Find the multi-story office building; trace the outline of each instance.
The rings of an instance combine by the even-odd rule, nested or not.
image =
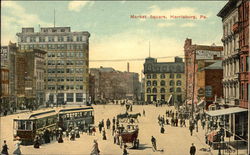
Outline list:
[[[227,114],[228,120],[228,125],[227,129],[232,133],[233,133],[236,140],[240,138],[247,140],[248,138],[248,110],[247,112],[248,104],[248,99],[249,93],[248,91],[249,87],[248,85],[249,79],[248,75],[249,71],[249,59],[247,62],[249,51],[248,47],[249,43],[249,1],[241,0],[229,0],[226,5],[222,8],[218,14],[218,16],[222,18],[223,34],[222,41],[224,45],[224,49],[223,72],[224,70],[223,79],[223,83],[225,100],[225,104],[231,106],[231,113]],[[238,110],[237,111],[233,110],[235,106]],[[223,112],[220,113],[223,115]]]
[[[46,98],[46,102],[54,103],[59,104],[65,103],[72,104],[81,104],[85,103],[88,99],[88,80],[89,76],[88,72],[89,62],[89,39],[90,35],[88,31],[76,32],[71,32],[70,27],[49,27],[47,28],[41,28],[39,32],[34,32],[34,28],[23,28],[21,33],[17,33],[18,39],[18,46],[21,51],[25,51],[30,50],[36,48],[44,50],[47,52],[45,64],[45,74],[44,78],[45,82]]]
[[[226,103],[230,105],[239,105],[239,95],[240,91],[239,74],[239,61],[240,63],[239,54],[239,34],[237,29],[235,26],[236,23],[238,23],[238,10],[236,6],[237,1],[230,1],[229,5],[226,5],[218,14],[218,16],[222,18],[223,26],[223,34],[222,41],[224,45],[224,49],[223,54],[224,58],[223,63],[223,80],[224,98]]]
[[[17,101],[17,105],[22,107],[31,108],[36,108],[44,103],[45,94],[44,87],[44,75],[45,69],[44,64],[45,56],[46,52],[38,49],[32,49],[34,50],[23,52],[17,52],[16,55],[16,76],[15,74],[16,80],[16,92],[18,100]]]
[[[182,58],[175,57],[175,61],[173,62],[157,62],[157,59],[149,57],[150,58],[146,58],[144,65],[145,84],[145,93],[144,91],[145,96],[144,98],[146,102],[158,101],[162,101],[171,102],[170,104],[174,103],[180,105],[185,99],[185,84],[186,86],[185,77],[185,67]]]
[[[4,90],[8,90],[8,96],[6,96],[6,91],[5,94],[5,98],[3,102],[4,102],[8,103],[5,106],[6,108],[11,107],[16,107],[16,98],[15,81],[16,83],[15,76],[15,57],[17,50],[16,44],[10,42],[8,46],[1,46],[1,68],[3,68],[2,73],[6,74],[4,75],[6,76],[2,76],[6,78],[7,74],[5,73],[8,73],[8,79],[5,79],[4,85],[1,86],[9,86],[4,88],[9,88]]]

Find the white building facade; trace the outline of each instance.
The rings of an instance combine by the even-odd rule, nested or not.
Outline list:
[[[89,39],[90,35],[88,31],[76,32],[71,32],[70,27],[48,27],[44,28],[40,28],[40,32],[34,32],[34,28],[22,28],[22,33],[17,33],[18,39],[18,46],[20,51],[28,51],[34,49],[39,49],[43,50],[47,52],[45,60],[45,74],[44,76],[45,102],[49,103],[60,104],[84,104],[88,101],[89,95],[89,89],[88,82],[89,76],[88,72],[89,68]]]
[[[235,26],[238,22],[238,10],[236,6],[232,7],[229,8],[231,9],[230,13],[222,17],[223,27],[223,36],[222,41],[224,45],[224,49],[223,53],[224,57],[223,64],[223,91],[225,102],[225,103],[233,106],[235,105],[239,105],[239,92],[240,88],[239,75],[239,60],[240,62],[239,55],[239,35],[237,29],[235,29]]]

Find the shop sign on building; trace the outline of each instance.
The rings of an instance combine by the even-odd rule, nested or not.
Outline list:
[[[212,87],[210,86],[206,86],[205,89],[205,96],[208,97],[212,97]]]
[[[217,57],[221,57],[221,52],[220,51],[216,51],[204,50],[197,50],[196,53],[196,58],[197,60],[208,59],[212,59],[210,60],[214,59],[215,54]]]

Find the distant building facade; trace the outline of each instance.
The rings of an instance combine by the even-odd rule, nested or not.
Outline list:
[[[157,62],[157,59],[149,57],[145,59],[144,68],[145,83],[144,84],[144,93],[145,97],[144,98],[146,102],[161,101],[167,102],[171,102],[170,104],[174,103],[179,105],[182,104],[186,97],[185,94],[185,87],[186,83],[185,78],[185,66],[183,61],[182,58],[176,57],[174,62]]]
[[[21,33],[17,33],[18,39],[18,46],[21,51],[26,51],[31,50],[36,48],[39,49],[44,50],[47,52],[45,60],[45,74],[44,78],[45,82],[46,97],[45,98],[46,102],[60,104],[64,103],[73,104],[85,104],[88,99],[89,101],[89,88],[88,84],[89,78],[88,70],[89,64],[89,39],[90,35],[88,31],[76,32],[71,32],[70,27],[48,27],[46,28],[41,28],[39,32],[34,32],[34,28],[23,28]]]
[[[212,81],[221,80],[221,78],[215,79],[208,79],[210,78],[204,76],[204,72],[199,72],[201,69],[213,64],[214,63],[218,61],[216,60],[222,60],[222,53],[223,47],[221,46],[214,46],[216,45],[209,46],[192,44],[192,39],[187,38],[184,44],[185,64],[186,87],[187,99],[187,103],[191,105],[194,100],[194,104],[197,105],[205,96],[209,96],[213,99],[215,94],[211,93],[217,91],[212,89],[211,85],[205,85],[205,89],[204,87],[205,81],[209,81],[210,80]],[[219,94],[216,94],[218,98],[222,96],[223,98],[222,93],[217,93]],[[221,74],[219,73],[214,73],[217,74]],[[210,103],[207,104],[211,104],[211,101]]]
[[[112,68],[101,67],[99,68],[91,68],[90,71],[91,80],[90,84],[92,89],[90,96],[92,96],[93,100],[93,101],[108,100],[121,100],[125,99],[138,100],[140,93],[139,73],[128,72],[124,72],[118,71]]]

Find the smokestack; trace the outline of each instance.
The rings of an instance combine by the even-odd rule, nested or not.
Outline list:
[[[129,72],[129,62],[127,62],[127,72]]]

